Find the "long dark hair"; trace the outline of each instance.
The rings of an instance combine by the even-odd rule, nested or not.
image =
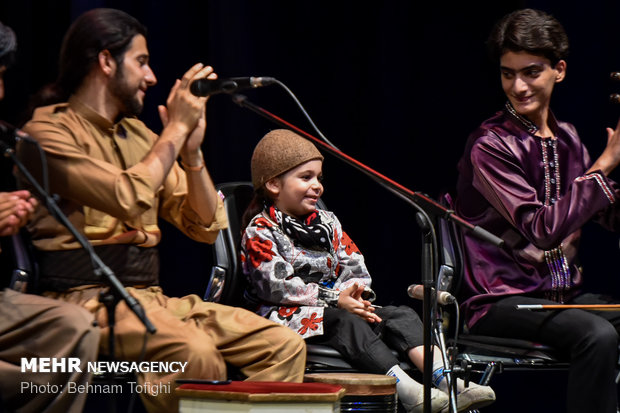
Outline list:
[[[66,101],[80,86],[98,59],[99,51],[108,50],[117,63],[121,63],[134,37],[139,34],[146,36],[146,29],[138,20],[121,10],[106,8],[96,8],[83,14],[75,20],[66,33],[62,43],[59,60],[59,72],[56,82],[43,88],[35,97],[31,108]]]
[[[264,187],[262,187],[256,190],[253,198],[243,214],[241,220],[241,229],[243,232],[254,216],[262,212],[266,205],[271,205],[273,202],[269,196],[267,195]]]

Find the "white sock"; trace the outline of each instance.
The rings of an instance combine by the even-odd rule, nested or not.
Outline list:
[[[397,381],[396,388],[399,399],[410,405],[415,405],[422,402],[424,390],[423,385],[414,380],[401,369],[398,365],[395,365],[389,369],[386,375],[396,377]]]
[[[444,374],[443,375],[444,369],[444,365],[442,361],[434,361],[432,368],[432,381],[433,385],[442,391],[448,393],[448,383],[446,378]]]

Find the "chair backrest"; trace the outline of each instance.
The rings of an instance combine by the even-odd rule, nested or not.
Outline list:
[[[21,292],[32,292],[36,290],[36,283],[38,275],[38,269],[30,241],[26,230],[22,229],[19,233],[8,237],[2,237],[0,243],[2,251],[3,269],[6,273],[11,275],[10,278],[8,288]]]
[[[462,248],[462,236],[460,230],[455,223],[442,217],[438,217],[436,223],[436,231],[438,239],[440,266],[436,287],[438,291],[449,291],[453,296],[458,296],[464,273],[464,258]],[[439,203],[452,211],[453,203],[450,193],[443,193],[439,199]]]
[[[241,220],[242,215],[254,196],[253,185],[249,182],[231,182],[216,186],[224,198],[224,204],[228,217],[228,228],[220,231],[213,247],[213,265],[209,282],[203,300],[241,307],[247,306],[242,296],[246,286],[240,262]]]

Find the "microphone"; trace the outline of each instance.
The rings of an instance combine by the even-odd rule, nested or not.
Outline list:
[[[407,292],[410,297],[415,299],[424,300],[424,286],[419,284],[413,284],[408,287]],[[438,304],[443,305],[451,304],[456,302],[456,298],[447,291],[437,291],[437,300]]]
[[[277,82],[276,78],[268,77],[233,77],[235,78],[221,79],[212,79],[204,78],[193,81],[190,86],[190,91],[193,95],[201,97],[209,96],[214,94],[223,93],[233,93],[239,90],[241,90],[261,87],[270,85]]]

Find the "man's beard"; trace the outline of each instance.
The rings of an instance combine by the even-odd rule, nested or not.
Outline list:
[[[132,89],[127,83],[123,70],[118,70],[114,77],[114,81],[111,85],[111,92],[118,100],[120,104],[120,109],[119,117],[130,117],[137,116],[142,112],[143,104],[137,97],[138,88]]]

